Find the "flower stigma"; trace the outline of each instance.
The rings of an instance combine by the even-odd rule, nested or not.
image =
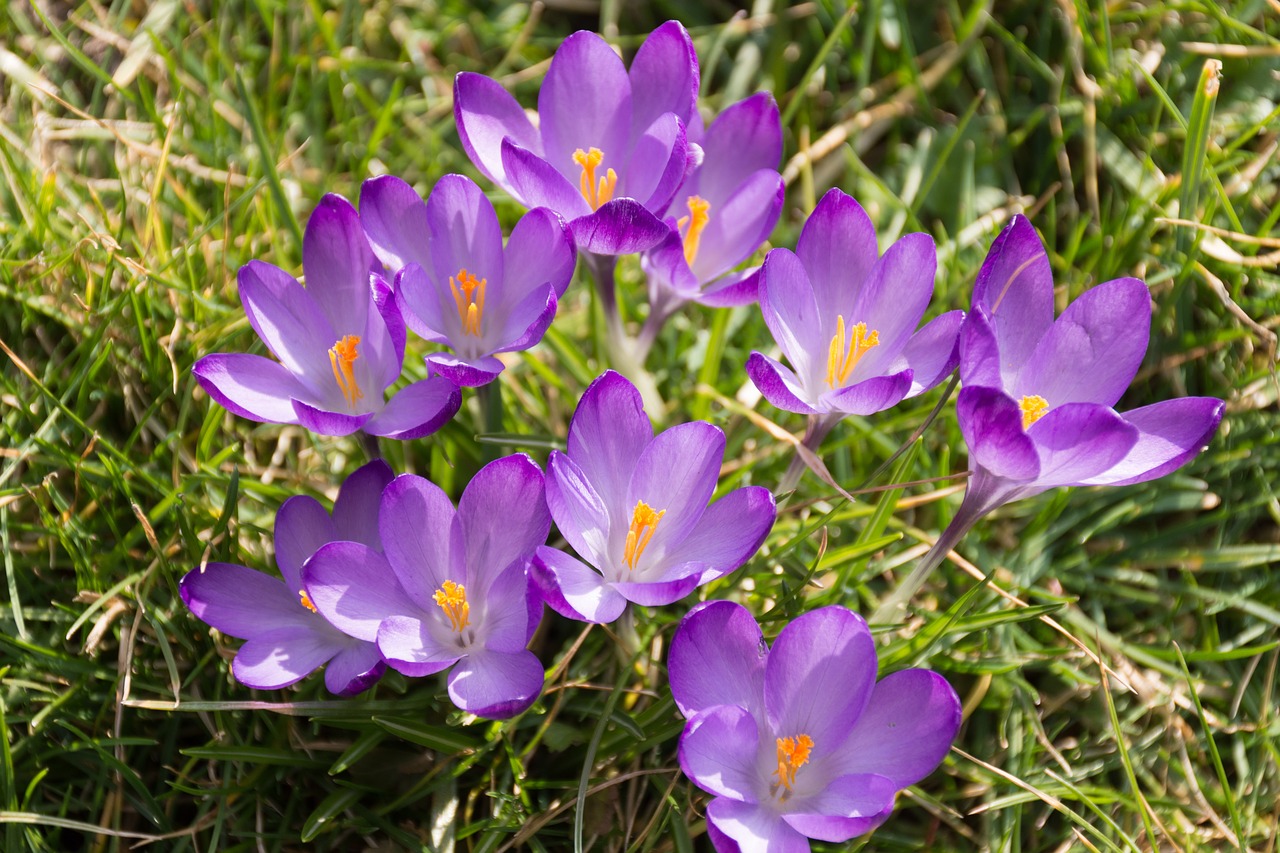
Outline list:
[[[846,336],[846,327],[843,315],[837,315],[837,332],[831,340],[829,346],[826,383],[833,389],[843,387],[861,358],[871,349],[879,344],[878,330],[867,331],[866,323],[860,322],[853,326],[851,335]]]
[[[709,221],[710,202],[694,194],[687,199],[690,216],[680,218],[677,222],[678,228],[683,229],[688,225],[683,237],[684,254],[687,264],[693,265],[699,250],[702,232]]]
[[[656,511],[642,501],[638,501],[633,513],[633,517],[627,534],[624,553],[624,562],[630,570],[634,570],[666,510]]]
[[[1048,402],[1043,397],[1036,395],[1022,396],[1019,406],[1022,413],[1022,426],[1024,431],[1044,416],[1049,410]]]
[[[469,625],[469,604],[467,603],[465,587],[450,580],[446,580],[434,595],[434,602],[440,606],[450,621],[451,627],[456,633],[461,633],[463,629]]]
[[[464,333],[476,337],[480,336],[480,324],[483,317],[487,284],[487,279],[478,279],[462,267],[456,277],[450,277],[450,286],[459,315]]]
[[[301,605],[312,613],[318,612],[314,604],[305,589],[298,590]]]
[[[609,168],[604,176],[596,177],[596,170],[602,163],[605,155],[600,149],[593,147],[585,152],[579,148],[573,153],[573,161],[581,167],[580,192],[593,211],[612,199],[617,181],[617,175],[614,169]]]
[[[794,785],[797,771],[809,761],[810,753],[814,744],[811,738],[805,734],[800,734],[795,737],[777,738],[776,742],[778,767],[774,774],[777,778],[780,786],[790,793]]]
[[[364,396],[355,377],[353,366],[359,355],[357,348],[362,339],[355,335],[346,335],[336,342],[328,352],[334,377],[350,408],[355,409],[358,400]]]

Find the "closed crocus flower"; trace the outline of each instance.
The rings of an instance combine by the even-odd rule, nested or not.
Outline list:
[[[637,389],[619,374],[609,371],[597,378],[583,395],[569,428],[567,452],[553,451],[548,462],[547,501],[558,528],[579,557],[548,547],[538,548],[533,574],[550,607],[568,618],[605,624],[619,618],[628,603],[656,606],[673,603],[699,586],[738,568],[755,553],[771,528],[777,511],[769,490],[757,486],[739,487],[708,506],[717,483],[725,446],[724,434],[705,421],[677,425],[655,436]]]
[[[307,592],[318,611],[347,634],[377,645],[389,665],[408,676],[423,676],[452,668],[448,681],[449,698],[462,710],[487,718],[507,718],[529,708],[541,691],[545,674],[536,656],[526,648],[541,615],[541,604],[528,583],[528,564],[535,548],[545,541],[551,523],[545,503],[542,471],[526,456],[515,455],[496,460],[477,472],[462,493],[456,510],[441,488],[416,475],[401,475],[386,487],[377,516],[384,552],[360,542],[336,542],[321,548],[307,564],[303,575]]]
[[[305,589],[302,578],[303,563],[326,543],[350,539],[375,552],[382,547],[376,521],[381,492],[394,476],[385,461],[370,462],[349,476],[342,486],[331,515],[310,496],[296,496],[286,501],[277,512],[274,530],[276,560],[282,579],[237,564],[211,563],[188,572],[181,581],[180,594],[193,614],[226,635],[246,639],[232,662],[232,671],[238,681],[253,688],[274,689],[294,684],[319,667],[325,666],[325,685],[332,694],[355,695],[376,683],[386,667],[374,643],[347,636],[319,615]]]
[[[504,367],[495,354],[530,348],[542,338],[572,277],[576,256],[572,238],[560,217],[547,209],[533,209],[518,221],[504,250],[500,225],[491,203],[470,178],[447,174],[435,184],[425,204],[411,187],[397,177],[385,176],[366,181],[361,190],[360,217],[376,254],[396,280],[395,301],[407,326],[420,336],[450,349],[425,357],[432,370],[461,386],[478,386],[492,381]]]
[[[715,600],[697,607],[683,620],[674,637],[667,662],[673,699],[688,721],[680,741],[679,758],[682,772],[713,797],[706,810],[709,837],[721,853],[802,853],[809,850],[808,838],[839,843],[876,828],[891,814],[897,793],[929,775],[945,756],[962,720],[958,695],[940,675],[916,668],[896,672],[877,682],[876,646],[863,618],[838,605],[811,611],[788,623],[769,648],[751,613],[736,603]]]
[[[399,439],[419,438],[433,433],[456,413],[462,400],[456,384],[438,375],[407,385],[387,400],[386,391],[401,375],[406,337],[386,284],[371,274],[375,258],[353,207],[342,197],[331,194],[324,197],[308,221],[302,246],[306,288],[284,270],[255,259],[239,270],[239,294],[251,325],[278,361],[251,354],[213,354],[198,360],[192,373],[211,397],[233,413],[259,422],[299,424],[321,435],[342,436],[361,430],[369,434]]]
[[[678,22],[668,21],[648,36],[628,68],[599,35],[582,30],[565,39],[555,54],[539,94],[537,127],[505,88],[492,79],[476,73],[459,73],[454,86],[455,117],[463,147],[477,168],[526,207],[547,207],[567,219],[580,250],[599,255],[622,255],[649,248],[664,238],[668,230],[661,217],[698,155],[686,136],[694,112],[699,81],[697,57],[687,32]]]

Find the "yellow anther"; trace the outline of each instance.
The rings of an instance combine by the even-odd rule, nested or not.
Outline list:
[[[1022,413],[1022,424],[1024,431],[1049,412],[1049,404],[1043,397],[1036,395],[1022,396],[1019,406]]]
[[[810,753],[814,744],[809,735],[801,734],[793,738],[776,738],[778,768],[775,774],[780,785],[788,791],[793,788],[797,771],[809,761]]]
[[[464,268],[459,270],[456,278],[450,277],[450,285],[464,333],[477,337],[481,335],[480,326],[484,310],[487,279],[477,279]]]
[[[349,406],[354,409],[363,396],[355,376],[353,366],[358,357],[357,347],[361,340],[360,336],[348,335],[336,342],[328,352],[334,377]]]
[[[830,341],[828,357],[827,383],[830,388],[834,389],[843,387],[861,358],[871,349],[879,344],[878,331],[874,330],[868,333],[866,324],[861,322],[854,325],[851,335],[846,336],[846,328],[843,315],[837,315],[837,332]]]
[[[446,580],[440,589],[435,592],[434,597],[435,604],[439,605],[449,619],[453,630],[459,633],[469,624],[469,604],[467,603],[465,587],[450,580]]]
[[[602,164],[605,155],[600,149],[593,147],[586,151],[580,149],[574,150],[573,161],[583,169],[580,178],[580,192],[593,211],[612,199],[617,181],[617,173],[610,167],[604,176],[596,177],[596,169]]]
[[[305,589],[298,591],[301,605],[313,613],[317,613],[317,609]]]
[[[686,223],[688,228],[684,232],[683,242],[685,259],[689,266],[693,264],[698,253],[703,230],[709,221],[710,203],[701,197],[694,195],[686,199],[691,216],[679,218],[677,224],[680,229],[685,229]]]
[[[627,534],[624,553],[624,562],[630,570],[634,570],[666,510],[656,511],[642,501],[638,501],[633,513],[633,517]]]

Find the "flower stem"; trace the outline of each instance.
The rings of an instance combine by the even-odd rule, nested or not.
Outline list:
[[[897,622],[901,619],[907,603],[920,589],[932,573],[984,513],[983,507],[971,506],[968,493],[960,509],[929,550],[905,579],[881,602],[868,621],[872,624],[885,624]]]
[[[617,298],[615,275],[617,257],[584,253],[582,257],[593,278],[604,315],[606,327],[604,344],[609,363],[632,382],[640,393],[650,419],[660,423],[665,417],[665,405],[658,391],[653,377],[644,369],[642,359],[637,358],[636,350],[624,327]]]
[[[810,414],[802,445],[809,450],[815,452],[825,438],[841,419],[840,413]],[[804,457],[797,451],[792,458],[790,463],[779,483],[777,494],[784,497],[796,488],[806,467]]]
[[[502,432],[504,411],[500,379],[496,379],[478,388],[477,395],[481,416],[480,431],[484,434],[496,434]],[[484,454],[486,461],[492,461],[498,457],[500,448],[497,444],[485,443]]]
[[[362,431],[360,434],[360,443],[369,461],[379,460],[383,458],[380,448],[379,440],[378,436]]]

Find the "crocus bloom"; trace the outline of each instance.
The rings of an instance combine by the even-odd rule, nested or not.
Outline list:
[[[782,135],[778,109],[771,95],[762,91],[722,111],[703,134],[695,123],[688,136],[703,149],[703,160],[685,182],[668,212],[668,224],[674,227],[664,241],[641,257],[649,283],[651,313],[671,314],[681,303],[692,300],[718,307],[745,304],[755,300],[759,267],[729,272],[755,252],[768,237],[779,218],[784,198],[784,185],[777,169],[782,151]]]
[[[810,849],[806,838],[842,842],[874,829],[890,815],[897,792],[920,781],[937,767],[948,750],[962,719],[957,693],[940,675],[921,669],[899,670],[876,683],[877,661],[874,642],[863,618],[837,605],[808,612],[786,626],[769,649],[749,610],[732,602],[714,601],[698,606],[685,617],[674,636],[667,664],[675,704],[688,719],[679,747],[681,769],[696,785],[714,796],[707,808],[708,833],[718,851],[768,851],[772,853],[801,853]]]
[[[395,301],[407,326],[425,339],[448,346],[453,351],[432,353],[425,357],[431,369],[461,386],[478,386],[493,380],[504,367],[496,353],[527,349],[539,341],[555,315],[558,298],[563,295],[573,273],[576,257],[572,238],[562,220],[548,209],[533,209],[516,224],[504,252],[501,228],[492,205],[471,179],[458,175],[446,175],[436,183],[425,204],[408,184],[393,175],[370,179],[361,188],[360,217],[375,253],[396,279]]]
[[[546,540],[550,525],[541,470],[525,455],[513,455],[496,460],[478,471],[464,490],[456,510],[441,488],[414,474],[397,477],[384,491],[377,519],[385,551],[381,552],[359,542],[334,542],[320,549],[304,568],[304,583],[317,610],[349,635],[376,644],[389,665],[407,676],[423,676],[454,667],[447,682],[450,698],[459,708],[482,717],[506,718],[527,709],[540,693],[544,678],[542,665],[526,647],[536,627],[542,604],[528,583],[527,568],[534,549]]]
[[[916,330],[933,294],[937,252],[932,238],[922,232],[905,235],[879,257],[875,229],[859,204],[837,188],[825,193],[803,228],[795,252],[780,248],[769,251],[760,274],[760,304],[766,323],[790,365],[790,369],[757,351],[752,353],[745,368],[767,401],[788,411],[813,415],[869,415],[932,388],[956,366],[956,341],[964,312],[949,311]]]
[[[609,623],[620,615],[628,602],[654,606],[672,603],[696,588],[737,568],[754,554],[770,530],[777,511],[770,491],[756,485],[736,489],[708,506],[716,486],[726,441],[721,430],[702,421],[678,425],[654,436],[637,389],[619,374],[609,371],[597,378],[584,394],[570,424],[566,452],[552,451],[548,464],[547,502],[559,530],[581,559],[548,547],[538,548],[533,575],[551,608],[571,619]]]
[[[455,119],[463,147],[478,169],[526,207],[547,207],[565,217],[581,250],[600,255],[627,254],[649,248],[665,238],[668,228],[660,219],[699,153],[688,141],[686,131],[694,114],[699,80],[697,57],[687,32],[677,21],[669,21],[652,32],[638,51],[628,70],[613,50],[599,35],[582,30],[565,39],[556,52],[538,96],[538,122],[536,128],[513,97],[493,79],[474,73],[459,73],[454,84]]]
[[[375,551],[381,547],[376,516],[381,492],[394,476],[385,461],[370,462],[349,476],[341,487],[331,515],[309,495],[289,498],[278,510],[274,530],[276,562],[283,580],[237,564],[211,563],[186,573],[179,586],[183,600],[194,615],[226,635],[246,639],[234,659],[231,670],[239,681],[253,688],[272,689],[290,686],[324,664],[326,688],[338,695],[354,695],[373,685],[386,668],[375,644],[345,635],[318,614],[302,583],[302,564],[327,542],[352,539]]]
[[[251,354],[213,354],[198,360],[192,371],[213,399],[237,415],[259,422],[298,424],[322,435],[345,435],[358,431],[398,439],[419,438],[433,433],[456,413],[462,400],[455,384],[438,375],[407,385],[386,401],[385,392],[400,377],[405,347],[405,331],[385,283],[370,275],[375,260],[354,208],[344,198],[331,194],[324,197],[308,221],[303,242],[303,263],[307,287],[276,266],[255,260],[239,269],[240,297],[251,325],[278,361]]]

